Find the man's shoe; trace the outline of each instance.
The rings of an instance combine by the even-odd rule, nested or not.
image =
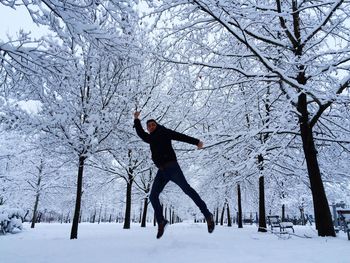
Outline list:
[[[209,233],[212,233],[213,232],[215,228],[215,224],[214,219],[212,214],[209,214],[211,215],[207,218],[206,218],[208,230]]]
[[[158,232],[156,238],[157,236],[157,239],[161,238],[163,236],[165,229],[169,224],[169,221],[167,220],[163,220],[163,222],[158,224]]]

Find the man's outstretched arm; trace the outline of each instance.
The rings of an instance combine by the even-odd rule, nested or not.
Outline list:
[[[149,137],[150,135],[144,131],[144,129],[142,127],[140,119],[139,120],[140,113],[141,112],[137,111],[135,112],[134,113],[134,126],[138,135],[141,139],[147,143],[151,142],[150,141]]]
[[[168,131],[172,140],[175,140],[185,142],[191,144],[196,145],[198,149],[202,149],[203,147],[203,142],[197,139],[192,137],[175,131],[168,129]]]

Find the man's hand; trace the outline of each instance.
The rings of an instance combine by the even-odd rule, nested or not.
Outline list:
[[[204,143],[202,141],[198,141],[200,142],[197,144],[197,149],[203,149],[203,147]]]
[[[139,119],[139,117],[141,112],[139,111],[135,111],[134,114],[134,119]]]

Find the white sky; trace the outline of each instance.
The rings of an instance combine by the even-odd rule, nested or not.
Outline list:
[[[6,42],[8,39],[7,35],[14,36],[22,29],[27,32],[31,32],[32,37],[37,38],[49,33],[44,27],[38,27],[32,20],[27,10],[22,6],[16,8],[16,10],[7,6],[0,4],[0,42]],[[147,5],[141,2],[140,1],[139,8],[142,10],[147,10]]]
[[[40,29],[35,23],[33,23],[29,14],[24,7],[17,7],[16,10],[6,6],[0,4],[0,42],[6,42],[8,39],[7,35],[15,36],[21,29],[25,30],[27,32],[31,32],[33,37],[37,38],[47,33],[42,26]]]

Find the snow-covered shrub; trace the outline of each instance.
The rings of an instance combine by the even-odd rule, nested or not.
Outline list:
[[[21,217],[23,216],[23,212],[21,209],[5,207],[6,206],[0,206],[0,227],[1,233],[5,234],[8,233],[12,233],[16,230],[22,230],[22,221]]]

